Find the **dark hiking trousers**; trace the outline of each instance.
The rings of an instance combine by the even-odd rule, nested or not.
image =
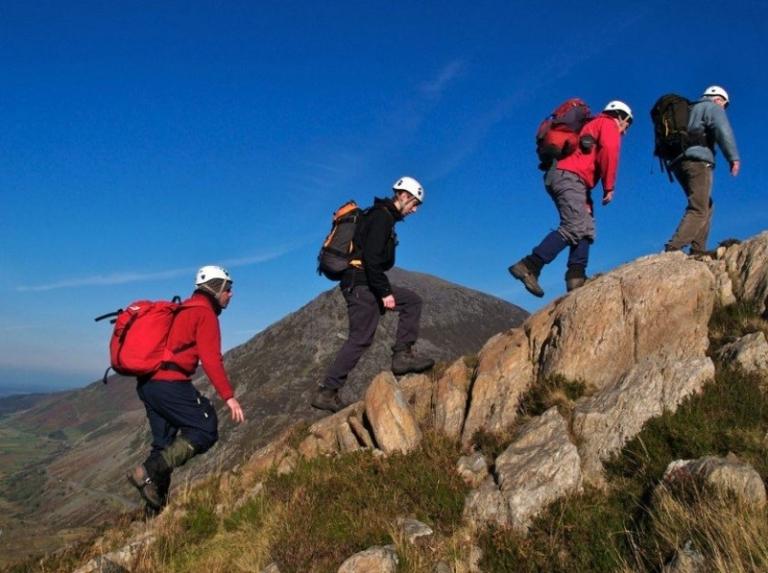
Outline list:
[[[372,344],[380,316],[380,302],[367,286],[356,286],[349,290],[342,290],[347,306],[349,321],[349,335],[327,372],[322,386],[332,389],[337,389],[343,386],[348,375],[368,348]],[[391,289],[396,303],[395,311],[399,313],[399,319],[393,351],[406,349],[417,341],[422,305],[422,300],[416,293],[404,288],[392,285]]]
[[[150,457],[157,456],[173,443],[178,433],[195,448],[195,454],[204,453],[218,441],[218,424],[216,412],[209,400],[200,394],[196,388],[189,382],[150,381],[137,383],[137,392],[145,407],[152,435],[152,448]]]
[[[680,184],[687,198],[688,203],[684,214],[675,233],[666,245],[666,250],[679,250],[686,246],[690,245],[692,251],[706,252],[706,245],[709,234],[714,208],[711,196],[713,176],[711,165],[704,161],[682,160],[672,171]]]

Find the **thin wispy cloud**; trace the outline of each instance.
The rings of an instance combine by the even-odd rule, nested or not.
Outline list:
[[[454,80],[462,75],[466,67],[464,59],[457,59],[450,62],[440,70],[436,77],[421,85],[421,90],[422,94],[430,98],[435,98],[440,97],[447,88]]]
[[[165,280],[189,275],[195,272],[198,268],[185,267],[161,271],[147,272],[120,272],[65,279],[41,285],[23,285],[16,288],[17,292],[42,292],[66,288],[74,288],[92,286],[111,286],[137,282],[143,282]],[[254,265],[274,260],[300,247],[295,244],[290,246],[282,247],[260,254],[240,258],[228,259],[220,262],[226,268],[235,268]]]

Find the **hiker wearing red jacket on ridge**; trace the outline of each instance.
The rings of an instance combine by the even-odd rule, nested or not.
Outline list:
[[[232,296],[232,281],[228,272],[219,266],[204,266],[197,273],[194,294],[182,303],[183,309],[176,315],[168,335],[167,347],[173,351],[174,361],[164,363],[160,370],[145,378],[138,378],[137,392],[145,407],[152,435],[152,451],[144,462],[129,472],[128,479],[138,490],[150,509],[157,512],[165,506],[173,470],[185,464],[189,459],[210,449],[218,439],[218,422],[216,412],[210,401],[193,386],[190,379],[201,361],[205,373],[230,411],[233,420],[239,423],[244,421],[243,409],[235,398],[223,365],[218,315],[228,306]]]
[[[567,290],[570,291],[583,285],[586,280],[586,268],[588,263],[589,249],[595,238],[595,229],[591,191],[601,180],[603,188],[602,204],[606,205],[613,200],[622,137],[633,121],[632,112],[628,105],[620,101],[610,101],[598,116],[586,123],[580,132],[579,147],[570,155],[554,163],[545,176],[545,186],[557,209],[560,217],[560,224],[557,229],[549,233],[533,251],[508,269],[513,276],[521,281],[531,294],[541,297],[545,294],[537,281],[543,267],[554,260],[561,251],[569,247],[568,269],[565,276]]]

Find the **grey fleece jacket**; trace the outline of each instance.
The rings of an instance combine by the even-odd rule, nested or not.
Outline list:
[[[707,140],[712,142],[712,147],[699,145],[689,147],[683,154],[683,158],[706,162],[713,165],[715,156],[714,143],[720,148],[729,164],[739,160],[739,156],[733,131],[724,109],[713,102],[711,97],[705,96],[693,105],[690,111],[688,129],[688,133],[703,132],[707,135]]]

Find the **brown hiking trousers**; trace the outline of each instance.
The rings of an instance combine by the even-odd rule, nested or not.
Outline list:
[[[691,160],[682,160],[673,170],[674,175],[682,187],[688,202],[685,212],[675,233],[666,245],[666,250],[679,250],[690,244],[692,252],[702,252],[708,250],[706,245],[710,229],[714,209],[711,196],[713,177],[712,167],[708,162]]]

